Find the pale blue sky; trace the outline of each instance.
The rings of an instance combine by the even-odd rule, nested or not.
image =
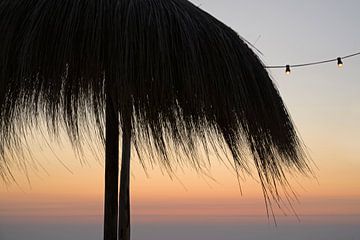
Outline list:
[[[337,1],[333,0],[306,0],[300,1],[278,0],[274,1],[260,0],[247,1],[231,0],[196,0],[192,1],[230,26],[249,42],[254,43],[261,36],[255,45],[262,53],[262,58],[266,65],[281,65],[302,63],[334,58],[360,51],[360,19],[359,15],[360,1],[354,0]],[[310,150],[327,147],[319,144],[328,143],[329,148],[346,144],[348,151],[360,149],[360,128],[358,122],[360,122],[360,56],[344,61],[344,68],[338,69],[334,63],[304,68],[292,69],[292,74],[288,76],[284,74],[284,70],[271,70],[272,75],[291,114],[306,144]]]

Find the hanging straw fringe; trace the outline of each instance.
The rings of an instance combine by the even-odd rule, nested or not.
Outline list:
[[[188,160],[196,169],[201,169],[203,160],[197,154],[199,142],[207,151],[209,146],[222,151],[234,161],[237,170],[248,170],[246,154],[248,148],[255,163],[265,194],[277,195],[276,184],[286,185],[285,172],[289,170],[308,171],[305,154],[288,113],[277,90],[259,58],[233,30],[186,0],[38,0],[34,1],[16,0],[2,0],[0,5],[0,176],[4,179],[9,178],[11,162],[7,157],[10,152],[17,152],[23,147],[20,139],[42,119],[46,120],[48,132],[55,135],[64,126],[74,146],[81,146],[83,136],[94,124],[103,135],[105,97],[113,97],[120,117],[127,111],[132,111],[133,133],[133,143],[142,161],[157,161],[171,171],[174,164]],[[105,82],[110,85],[113,93],[109,96],[105,96]]]

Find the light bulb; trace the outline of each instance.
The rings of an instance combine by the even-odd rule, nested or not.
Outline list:
[[[338,67],[341,67],[339,68],[343,67],[343,63],[341,57],[338,57],[337,59],[337,63]]]
[[[288,76],[291,72],[290,65],[286,65],[286,69],[285,72]]]

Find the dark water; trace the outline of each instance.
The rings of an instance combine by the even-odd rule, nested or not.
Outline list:
[[[262,221],[256,221],[245,223],[198,223],[185,222],[151,223],[139,223],[133,224],[132,231],[132,239],[137,240],[243,240],[330,240],[360,240],[360,216],[329,216],[327,217],[322,217],[322,222],[312,217],[307,217],[300,222],[294,221],[280,221],[277,227],[270,223],[258,223]],[[0,226],[0,240],[20,240],[24,239],[31,240],[98,240],[102,239],[102,225],[94,223],[65,223],[47,222],[7,223],[3,220]]]

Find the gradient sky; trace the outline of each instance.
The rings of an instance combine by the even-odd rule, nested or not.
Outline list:
[[[200,176],[190,168],[178,169],[172,179],[166,174],[157,169],[148,168],[147,176],[135,158],[132,163],[132,205],[133,239],[140,240],[191,239],[195,240],[271,239],[359,239],[360,229],[360,56],[344,61],[344,67],[340,69],[334,63],[293,70],[289,77],[281,70],[271,70],[271,74],[316,165],[314,170],[317,177],[289,176],[299,200],[292,203],[300,222],[286,203],[281,211],[274,205],[278,223],[277,229],[272,220],[268,220],[260,186],[257,180],[245,175],[241,183],[242,195],[233,173],[216,160],[211,164],[209,176]],[[27,238],[31,240],[54,239],[100,239],[102,235],[103,169],[102,163],[87,152],[83,162],[77,159],[66,142],[60,147],[50,142],[52,149],[40,138],[32,141],[34,156],[38,161],[38,170],[29,169],[30,184],[25,176],[14,172],[19,183],[6,186],[0,183],[0,239],[7,240]],[[360,21],[358,13],[360,2],[356,0],[289,1],[281,0],[272,1],[262,0],[245,1],[239,0],[193,0],[197,4],[230,26],[262,52],[261,56],[266,65],[281,65],[308,62],[338,57],[360,51]],[[57,158],[61,159],[71,172],[60,163]]]

